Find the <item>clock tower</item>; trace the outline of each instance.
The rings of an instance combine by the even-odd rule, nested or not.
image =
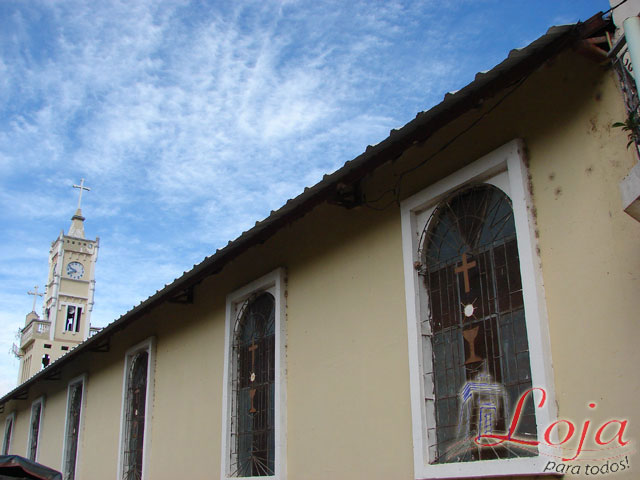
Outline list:
[[[93,333],[90,324],[91,313],[93,309],[95,285],[95,265],[98,257],[99,237],[94,240],[85,238],[84,227],[84,219],[81,209],[82,192],[90,189],[84,186],[84,178],[80,184],[72,186],[79,189],[78,205],[67,234],[61,233],[52,243],[49,255],[49,272],[44,295],[43,314],[41,319],[34,311],[27,315],[25,326],[22,330],[19,352],[20,364],[19,383],[23,382],[85,340]]]

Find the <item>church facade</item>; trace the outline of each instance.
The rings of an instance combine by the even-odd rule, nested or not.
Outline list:
[[[619,480],[636,477],[634,445],[640,437],[636,365],[640,362],[636,299],[640,284],[640,223],[625,212],[618,185],[639,161],[624,132],[610,126],[628,117],[618,80],[607,57],[610,21],[597,16],[582,24],[556,28],[473,81],[310,188],[169,285],[0,398],[3,426],[3,452],[27,456],[77,479],[265,478],[282,479],[369,478],[503,478],[515,475],[583,476],[614,473]]]

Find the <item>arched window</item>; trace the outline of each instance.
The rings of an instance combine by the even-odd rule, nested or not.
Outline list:
[[[33,402],[31,409],[31,415],[28,445],[28,457],[30,460],[37,461],[37,457],[39,437],[41,422],[44,399],[45,398],[41,397],[39,399]]]
[[[63,472],[65,480],[73,480],[75,477],[77,454],[82,405],[84,381],[82,378],[71,383],[68,388],[67,415],[64,450]]]
[[[147,386],[147,377],[149,358],[149,352],[145,350],[135,353],[130,359],[126,388],[125,417],[123,447],[123,480],[137,480],[142,478],[143,461]]]
[[[474,440],[479,434],[504,432],[508,429],[507,418],[521,394],[532,386],[518,250],[512,207],[509,198],[499,189],[486,183],[456,191],[438,204],[423,230],[419,255],[419,273],[422,279],[427,313],[422,319],[425,390],[431,390],[436,423],[429,426],[429,445],[436,450],[430,463],[440,463],[529,456],[538,452],[510,446],[494,447],[478,446]],[[527,402],[518,430],[520,436],[536,436],[536,424],[532,404]]]
[[[232,377],[231,434],[230,444],[231,462],[230,467],[231,476],[244,477],[275,475],[275,428],[274,417],[275,395],[275,299],[271,293],[262,292],[253,295],[243,303],[237,314],[233,337],[232,353],[233,371]]]
[[[8,455],[10,451],[10,447],[12,436],[15,418],[15,411],[6,418],[5,424],[5,428],[3,446],[3,455]]]

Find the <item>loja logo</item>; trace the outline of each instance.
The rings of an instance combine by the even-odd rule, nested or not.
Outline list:
[[[489,432],[479,434],[475,439],[475,443],[484,447],[494,447],[506,443],[510,443],[528,446],[538,447],[541,443],[550,447],[557,447],[562,446],[573,439],[577,429],[576,425],[571,421],[563,419],[555,421],[548,426],[543,435],[544,441],[522,439],[516,435],[517,429],[525,402],[529,394],[534,402],[534,391],[540,392],[541,396],[536,408],[542,408],[546,402],[547,394],[544,388],[532,387],[521,395],[511,420],[508,432],[504,435]],[[599,426],[593,436],[593,441],[604,450],[626,446],[630,442],[624,440],[624,435],[628,422],[627,420],[610,419]],[[577,448],[575,454],[571,457],[562,458],[562,462],[577,460],[582,453],[591,428],[591,420],[585,420],[582,425]],[[556,443],[551,440],[555,429],[560,436],[560,425],[566,426],[566,432],[563,438]],[[597,404],[589,403],[589,408],[594,409]]]

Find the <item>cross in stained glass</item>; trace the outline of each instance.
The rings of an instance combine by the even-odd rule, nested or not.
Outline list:
[[[455,272],[456,274],[463,273],[464,277],[464,281],[465,293],[470,293],[470,288],[469,275],[468,273],[470,269],[476,267],[476,261],[474,261],[467,263],[467,258],[466,253],[462,253],[462,266],[456,267]]]

